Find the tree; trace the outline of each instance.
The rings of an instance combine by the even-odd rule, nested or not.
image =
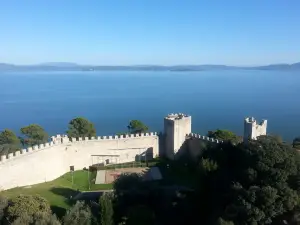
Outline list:
[[[77,138],[80,137],[91,137],[96,136],[96,130],[93,123],[86,119],[81,117],[77,117],[79,118],[72,119],[69,123],[69,128],[67,132],[68,136]]]
[[[21,128],[21,134],[25,136],[24,139],[24,143],[30,146],[41,144],[42,144],[48,141],[48,135],[47,133],[40,125],[36,124],[31,124],[31,125]]]
[[[296,137],[293,141],[293,147],[297,149],[300,149],[300,137]]]
[[[142,177],[140,174],[136,173],[123,173],[114,181],[113,185],[116,192],[117,193],[121,192],[125,190],[140,189],[142,188],[144,181],[143,183]]]
[[[132,120],[128,123],[130,124],[127,126],[130,133],[134,134],[136,133],[140,133],[147,132],[149,128],[144,124],[141,121],[137,120]]]
[[[246,144],[242,143],[235,145],[227,143],[212,147],[204,153],[203,158],[217,163],[218,167],[213,173],[204,173],[203,175],[200,195],[204,210],[202,216],[206,217],[206,221],[216,221],[215,215],[218,215],[225,220],[231,223],[243,225],[250,224],[269,224],[284,213],[292,211],[299,203],[299,197],[296,186],[294,185],[293,178],[299,174],[299,157],[298,153],[285,143],[279,142],[277,138],[267,136],[265,137],[259,137],[258,140],[251,140]]]
[[[144,205],[139,205],[131,207],[130,207],[127,212],[127,216],[126,225],[141,225],[139,224],[147,225],[151,225],[155,224],[155,217],[154,213],[148,206]]]
[[[100,198],[100,206],[101,214],[100,212],[101,220],[101,225],[114,225],[113,214],[113,202],[112,204],[113,196],[109,193],[104,193]]]
[[[57,219],[56,215],[53,214],[53,215],[47,213],[43,213],[37,212],[32,216],[24,215],[22,217],[18,217],[15,221],[12,222],[12,225],[51,225],[61,225],[60,221]]]
[[[218,140],[229,141],[235,144],[236,144],[242,141],[241,137],[239,137],[231,131],[227,130],[222,130],[218,129],[215,131],[209,131],[208,133],[208,137],[218,139]]]
[[[8,154],[9,153],[14,152],[18,149],[20,148],[20,141],[19,139],[14,132],[8,129],[6,129],[0,133],[0,153],[4,154]]]
[[[11,200],[7,209],[7,217],[8,221],[12,222],[16,220],[20,221],[21,220],[33,220],[34,216],[38,213],[44,213],[48,215],[49,216],[51,215],[51,211],[50,206],[47,200],[37,195],[19,195]]]
[[[81,201],[79,201],[70,209],[69,209],[63,219],[64,223],[62,224],[67,225],[91,225],[92,221],[92,214],[90,209],[89,206],[85,205],[85,203]]]
[[[8,206],[8,199],[5,197],[0,195],[0,223],[1,225],[5,215],[5,211]]]

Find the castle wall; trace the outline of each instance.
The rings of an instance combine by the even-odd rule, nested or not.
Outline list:
[[[158,153],[158,137],[155,132],[146,134],[119,136],[112,136],[96,137],[89,140],[86,138],[73,139],[70,141],[66,138],[58,138],[53,142],[48,143],[19,151],[14,154],[10,154],[7,156],[1,156],[0,167],[0,190],[10,189],[14,187],[30,185],[49,181],[53,180],[70,171],[70,166],[74,166],[75,170],[80,170],[93,164],[102,163],[121,163],[134,161],[142,155],[145,157],[145,152],[150,150],[153,154],[146,154],[148,158],[151,155],[155,157]]]
[[[204,136],[197,134],[191,133],[186,136],[186,140],[188,148],[189,153],[191,156],[191,157],[196,159],[197,158],[201,155],[204,149],[206,148],[207,144],[207,143],[218,144],[223,142],[222,140],[214,139],[215,138],[210,138],[206,136]]]

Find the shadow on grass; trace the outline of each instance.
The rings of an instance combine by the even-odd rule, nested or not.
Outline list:
[[[56,206],[51,206],[51,210],[55,215],[56,213],[56,216],[60,219],[64,218],[63,217],[66,213],[66,209],[62,207]]]
[[[80,193],[80,191],[76,191],[76,190],[70,188],[54,187],[53,189],[52,187],[50,191],[55,194],[61,196],[65,198],[64,202],[71,206],[72,205],[74,204],[74,200],[73,199],[76,195]]]

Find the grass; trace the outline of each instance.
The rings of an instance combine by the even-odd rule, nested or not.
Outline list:
[[[64,215],[66,209],[70,208],[72,204],[70,199],[75,196],[81,191],[89,191],[104,190],[108,190],[113,188],[113,184],[94,184],[96,176],[96,171],[92,172],[88,172],[88,170],[81,170],[73,172],[73,183],[72,180],[72,172],[67,173],[60,177],[52,181],[33,185],[26,187],[19,187],[7,190],[0,193],[1,194],[9,198],[12,198],[16,196],[21,194],[28,195],[34,195],[38,194],[48,200],[52,208],[52,211],[60,217]],[[106,166],[103,168],[97,168],[100,169],[112,169],[134,167],[146,167],[146,163],[142,162],[132,162],[126,163]],[[148,165],[151,166],[155,164],[155,162],[148,162]]]
[[[52,181],[38,184],[27,187],[19,187],[11,189],[1,192],[1,194],[9,198],[12,198],[20,194],[29,195],[34,195],[38,194],[48,200],[53,210],[58,216],[61,214],[63,215],[66,209],[67,209],[71,206],[70,197],[73,197],[78,194],[79,191],[106,190],[113,188],[113,184],[95,184],[90,181],[90,190],[89,187],[89,179],[92,180],[96,177],[96,171],[89,174],[87,170],[81,170],[73,172],[73,184],[72,181],[72,175],[70,172]]]

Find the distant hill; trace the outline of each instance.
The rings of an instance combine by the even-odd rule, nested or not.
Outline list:
[[[81,66],[75,63],[65,62],[46,62],[48,63],[43,63],[36,66],[43,66],[58,67],[79,67]]]
[[[300,70],[300,63],[295,63],[293,64],[276,64],[268,65],[264,66],[254,67],[254,69],[265,70]]]
[[[221,65],[179,65],[171,66],[149,65],[145,65],[123,66],[110,66],[80,65],[75,63],[63,62],[49,62],[36,65],[17,65],[2,63],[0,63],[0,71],[196,71],[219,70],[235,70],[239,69],[252,70],[300,70],[300,63],[288,64],[275,64],[263,66],[245,67],[240,67]]]

